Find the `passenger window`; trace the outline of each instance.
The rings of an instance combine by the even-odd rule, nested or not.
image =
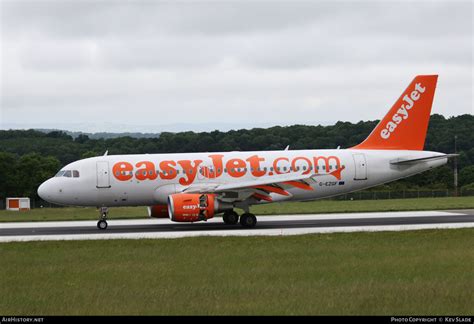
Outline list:
[[[75,178],[79,178],[79,171],[75,170],[71,171],[73,172],[73,177]]]

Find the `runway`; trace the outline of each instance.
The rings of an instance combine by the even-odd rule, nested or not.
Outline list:
[[[166,238],[174,238],[204,236],[264,236],[297,235],[315,233],[357,232],[370,231],[395,231],[446,228],[459,228],[474,227],[474,210],[457,210],[453,211],[433,211],[335,214],[262,216],[258,216],[258,223],[256,228],[250,229],[244,229],[239,225],[224,225],[221,218],[215,218],[206,222],[192,223],[174,223],[166,219],[110,220],[108,229],[104,231],[98,230],[95,221],[36,222],[0,223],[0,242],[67,240],[76,240]]]

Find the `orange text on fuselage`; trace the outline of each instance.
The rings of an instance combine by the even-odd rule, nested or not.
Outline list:
[[[123,161],[115,163],[112,170],[114,177],[120,181],[128,181],[134,179],[141,181],[161,179],[164,180],[172,180],[177,178],[179,183],[184,186],[192,184],[198,176],[201,179],[213,179],[221,177],[225,174],[234,178],[240,178],[249,174],[253,177],[271,176],[296,172],[306,175],[321,173],[328,173],[340,180],[343,167],[340,160],[337,156],[315,156],[311,157],[301,156],[297,156],[292,158],[281,156],[269,161],[263,157],[257,155],[253,155],[246,158],[240,158],[234,157],[224,160],[224,155],[220,154],[210,154],[205,162],[201,159],[189,160],[181,160],[141,161],[134,163]]]

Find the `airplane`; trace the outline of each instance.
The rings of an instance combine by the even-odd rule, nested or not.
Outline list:
[[[249,211],[252,205],[289,201],[303,201],[325,198],[368,188],[417,174],[445,164],[449,158],[456,155],[423,151],[438,75],[417,75],[385,116],[362,143],[347,149],[300,150],[262,151],[246,151],[170,154],[106,155],[84,159],[68,164],[53,177],[42,183],[38,189],[38,195],[43,199],[54,204],[97,207],[99,211],[98,229],[103,230],[107,228],[108,207],[121,206],[147,206],[149,217],[167,218],[175,222],[191,222],[206,221],[221,213],[224,224],[233,225],[240,223],[245,229],[257,226],[257,217]],[[243,209],[243,214],[239,216],[235,209]]]

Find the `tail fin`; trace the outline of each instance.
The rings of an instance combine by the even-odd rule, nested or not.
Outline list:
[[[351,149],[370,149],[403,150],[423,150],[435,90],[438,76],[436,75],[418,75],[410,84],[393,106],[388,113],[362,143]]]

